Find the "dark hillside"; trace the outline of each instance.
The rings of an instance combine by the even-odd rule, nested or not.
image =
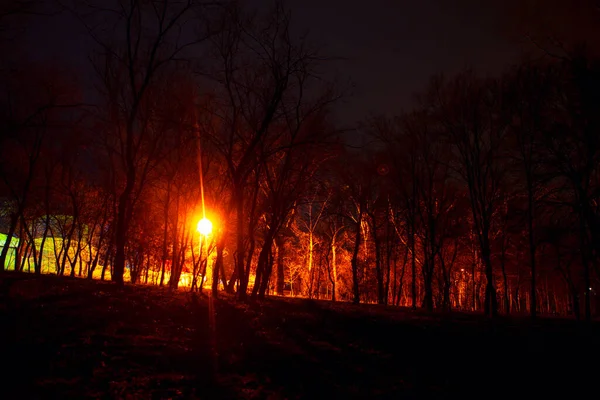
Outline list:
[[[517,397],[531,391],[537,396],[543,393],[558,395],[563,387],[592,393],[599,359],[598,325],[583,325],[570,320],[543,319],[534,324],[525,319],[502,319],[493,322],[481,316],[458,313],[450,316],[426,314],[397,308],[274,298],[257,303],[240,304],[227,297],[214,301],[214,309],[206,297],[142,286],[126,286],[122,290],[112,284],[85,280],[6,273],[0,279],[1,351],[5,398],[380,398],[447,398],[509,395]],[[217,327],[212,331],[209,315],[213,315]]]

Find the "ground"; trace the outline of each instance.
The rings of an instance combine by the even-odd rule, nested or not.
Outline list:
[[[291,398],[484,398],[556,395],[567,389],[572,398],[599,392],[596,386],[600,351],[600,325],[553,318],[532,323],[525,317],[490,320],[480,315],[463,313],[431,314],[399,308],[272,297],[263,301],[240,303],[224,295],[217,299],[154,287],[128,286],[120,288],[110,283],[5,272],[0,277],[0,350],[2,398],[143,398],[278,399]]]

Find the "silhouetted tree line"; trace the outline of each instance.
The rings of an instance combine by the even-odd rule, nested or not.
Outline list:
[[[215,296],[221,288],[243,299],[273,294],[451,310],[482,310],[491,317],[498,313],[569,314],[589,319],[600,310],[600,168],[600,60],[577,47],[513,66],[500,77],[484,78],[467,69],[455,76],[435,76],[409,112],[367,119],[360,127],[375,143],[359,150],[344,147],[344,135],[331,116],[331,108],[345,92],[325,79],[320,69],[325,59],[291,28],[291,15],[279,1],[268,10],[252,14],[236,3],[191,1],[139,1],[62,4],[80,20],[95,45],[89,54],[95,73],[93,105],[72,76],[61,69],[17,60],[2,63],[0,170],[1,232],[6,236],[0,257],[0,271],[8,269],[150,284],[200,291],[208,284]],[[214,230],[207,238],[197,234],[196,223],[204,214],[214,222]]]

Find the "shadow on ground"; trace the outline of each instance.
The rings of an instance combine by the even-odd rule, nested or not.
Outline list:
[[[599,355],[598,324],[585,325],[566,320],[550,319],[534,323],[517,319],[488,320],[480,316],[467,314],[430,315],[392,307],[360,306],[319,301],[273,298],[258,302],[239,303],[224,295],[217,299],[152,287],[126,286],[122,288],[106,283],[47,276],[4,274],[0,279],[0,349],[6,398],[224,398],[239,399],[330,398],[433,398],[517,396],[532,393],[538,396],[567,390],[571,397],[593,388]]]

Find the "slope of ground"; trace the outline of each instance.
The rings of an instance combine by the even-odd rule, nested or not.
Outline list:
[[[568,389],[570,397],[596,392],[600,348],[599,325],[548,318],[534,323],[524,319],[500,319],[492,322],[481,316],[468,314],[432,315],[392,307],[364,306],[308,300],[272,298],[256,303],[241,304],[226,296],[216,299],[153,287],[131,286],[119,288],[109,283],[63,278],[5,273],[0,276],[0,358],[2,365],[2,398],[230,398],[234,399],[335,398],[464,398],[556,394]]]

